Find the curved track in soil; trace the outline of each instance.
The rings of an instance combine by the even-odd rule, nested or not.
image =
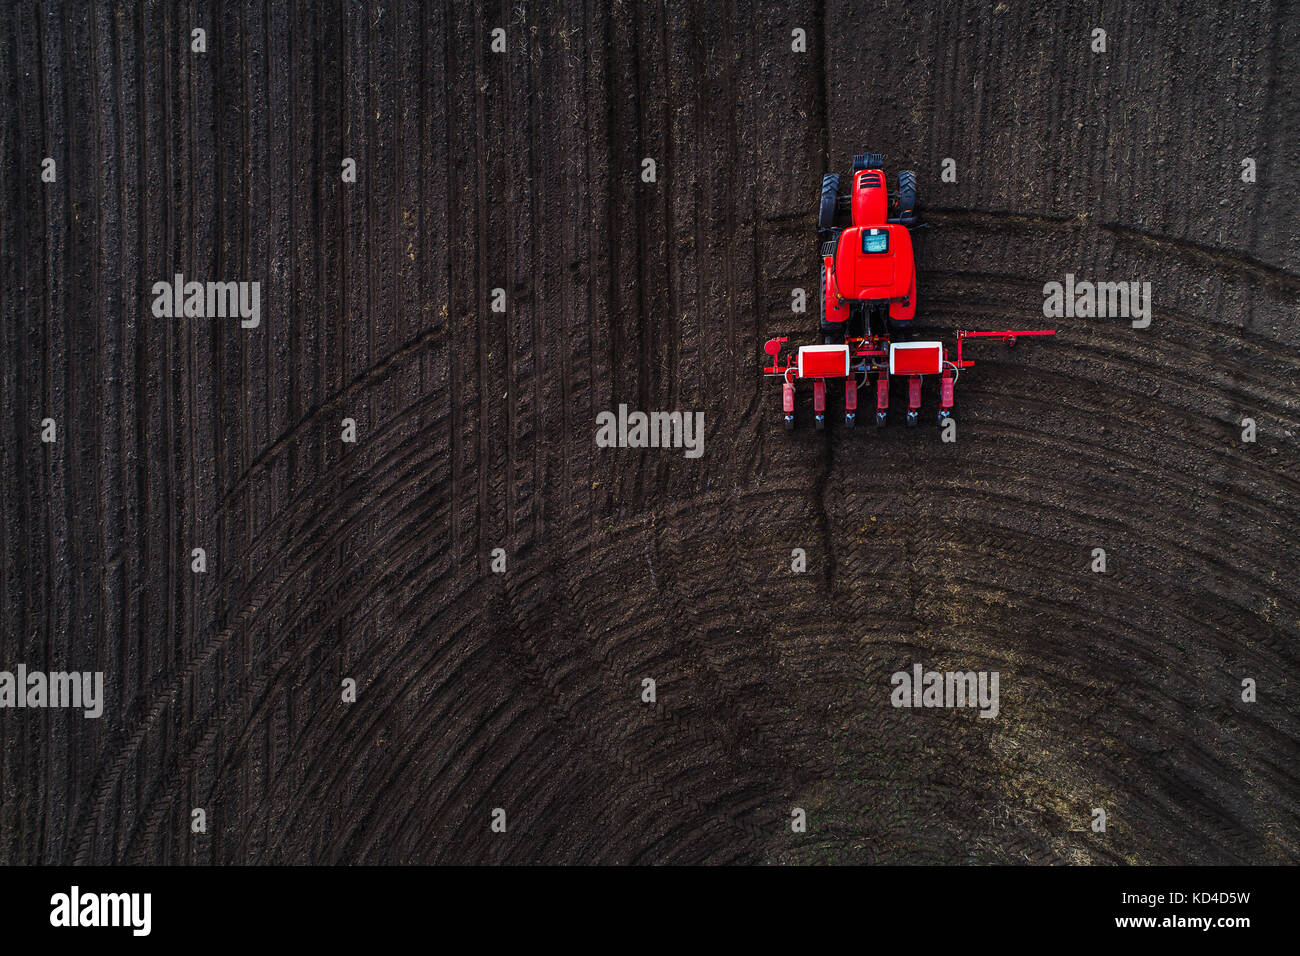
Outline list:
[[[188,52],[189,23],[162,5],[139,12],[28,5],[0,26],[2,388],[0,666],[105,671],[104,718],[45,711],[0,713],[3,862],[1295,862],[1300,856],[1297,674],[1300,379],[1298,26],[1290,4],[1168,17],[1134,2],[1033,10],[1018,4],[743,4],[429,5],[406,3],[197,8],[209,52]],[[919,174],[923,212],[920,324],[951,341],[954,329],[1056,326],[1051,343],[979,349],[959,386],[959,442],[942,445],[934,428],[783,433],[777,387],[758,373],[767,337],[812,334],[814,318],[790,314],[791,288],[815,290],[814,201],[821,175],[868,148]],[[1000,716],[891,708],[889,674],[912,666],[1000,671]],[[153,318],[149,287],[175,275],[262,281],[262,324]],[[705,455],[594,448],[595,415],[618,406],[705,412]],[[1042,317],[1043,283],[1078,278],[1153,282],[1153,323]],[[46,415],[60,423],[56,446],[38,441]],[[1092,27],[1108,29],[1108,53],[1088,50]],[[191,548],[207,548],[207,574],[189,572]],[[808,833],[789,832],[794,806],[809,811]],[[1090,573],[1092,548],[1107,549],[1108,574]],[[206,808],[208,833],[189,832],[192,807]],[[1240,442],[1242,416],[1258,420],[1258,442]],[[57,184],[39,183],[44,156],[57,159]],[[358,182],[339,181],[342,157],[357,159]],[[789,572],[792,548],[808,552],[807,574]],[[494,26],[507,28],[507,53],[489,51]],[[1257,160],[1258,182],[1239,182],[1244,156]],[[640,702],[642,678],[657,680],[657,704]],[[1090,831],[1092,807],[1107,809],[1107,833]],[[1240,701],[1242,678],[1258,681],[1258,703]],[[358,443],[339,441],[342,419],[356,419]],[[492,549],[506,550],[508,573],[490,573]],[[487,826],[494,807],[507,810],[505,835]],[[643,158],[656,159],[658,182],[640,182]],[[956,159],[957,183],[940,182],[942,159]],[[355,705],[339,701],[345,677],[360,687]],[[807,30],[807,53],[790,51],[792,29]]]

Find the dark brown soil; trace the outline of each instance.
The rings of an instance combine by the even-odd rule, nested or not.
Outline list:
[[[1243,863],[1300,861],[1300,588],[1295,567],[1300,516],[1300,19],[1293,4],[1215,5],[970,3],[428,4],[365,4],[18,5],[0,20],[0,538],[0,666],[105,672],[105,714],[0,710],[0,862],[714,862]],[[776,383],[760,375],[763,340],[782,333],[813,341],[814,317],[790,314],[791,288],[816,289],[815,220],[819,179],[868,149],[918,173],[924,219],[919,324],[950,342],[956,328],[1057,327],[1055,340],[979,349],[959,388],[959,441],[944,445],[936,427],[783,432]],[[913,665],[1001,673],[1001,714],[891,708],[889,674]],[[705,412],[706,454],[594,447],[595,415],[618,406]],[[1113,318],[1044,320],[1042,285],[1065,275],[1153,282],[1151,327]],[[262,323],[153,317],[151,286],[179,272],[188,279],[261,281]],[[790,573],[791,549],[807,550],[809,573]],[[191,28],[207,29],[207,53],[190,52]],[[807,833],[791,833],[791,808],[808,811]],[[1093,27],[1108,30],[1107,53],[1089,50]],[[357,183],[340,181],[342,158],[357,159]],[[489,51],[495,26],[507,29],[507,53]],[[957,183],[939,181],[943,158],[957,160]],[[207,573],[190,572],[194,547],[207,549]],[[1094,547],[1106,548],[1108,573],[1090,571]],[[1258,421],[1258,442],[1240,441],[1245,416]],[[656,159],[658,182],[640,182],[644,157]],[[808,52],[791,52],[792,29],[807,30]],[[356,419],[358,442],[340,441],[342,419]],[[1244,157],[1257,161],[1258,182],[1239,180]],[[57,182],[41,182],[43,157],[57,160]]]

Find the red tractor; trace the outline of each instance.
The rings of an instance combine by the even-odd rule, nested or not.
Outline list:
[[[876,424],[881,427],[887,420],[890,375],[908,377],[907,425],[917,424],[924,375],[941,379],[939,423],[952,416],[954,387],[961,369],[975,364],[961,358],[964,338],[995,338],[1013,344],[1020,335],[1053,335],[1051,331],[958,332],[956,360],[950,359],[940,341],[912,341],[912,325],[916,313],[917,283],[911,231],[920,227],[916,215],[916,175],[908,170],[898,175],[898,190],[890,202],[881,154],[855,155],[850,194],[841,195],[838,174],[823,176],[818,224],[821,265],[820,321],[821,344],[803,346],[781,355],[788,337],[772,338],[764,347],[771,360],[763,373],[783,376],[783,405],[786,429],[794,428],[795,380],[813,379],[815,427],[824,428],[827,379],[845,379],[845,424],[855,425],[859,389],[875,374]]]

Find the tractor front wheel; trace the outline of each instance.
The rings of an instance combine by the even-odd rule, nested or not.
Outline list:
[[[908,169],[899,173],[898,182],[898,217],[905,225],[916,219],[916,173]]]
[[[825,174],[822,183],[818,222],[818,229],[823,241],[827,234],[834,226],[839,189],[839,179],[838,174]]]

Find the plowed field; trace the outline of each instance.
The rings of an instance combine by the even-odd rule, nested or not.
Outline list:
[[[17,4],[0,21],[0,538],[0,667],[104,672],[104,716],[56,710],[0,710],[0,863],[567,862],[1271,863],[1300,861],[1300,582],[1295,570],[1300,522],[1300,17],[1290,1],[1217,9],[1137,3],[407,3]],[[791,312],[793,288],[817,302],[816,206],[821,177],[869,150],[919,175],[919,327],[952,344],[955,329],[1057,328],[1055,339],[974,347],[959,386],[959,440],[941,442],[929,390],[921,428],[844,429],[833,412],[827,431],[782,430],[778,385],[760,374],[766,338],[816,339],[816,315]],[[889,675],[913,667],[1000,672],[1000,713],[891,707]],[[1043,285],[1066,277],[1153,283],[1150,327],[1118,317],[1045,319]],[[619,408],[704,412],[705,451],[595,447],[596,415]],[[154,316],[152,285],[180,273],[189,281],[260,281],[261,320]]]

